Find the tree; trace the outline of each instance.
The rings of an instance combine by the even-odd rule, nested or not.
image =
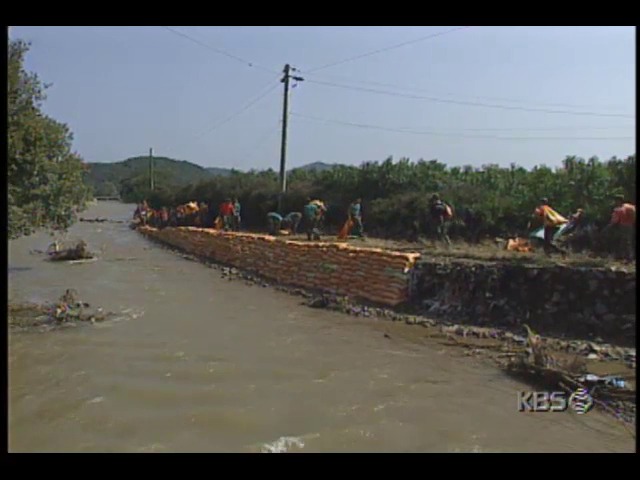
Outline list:
[[[111,197],[118,196],[119,192],[117,186],[112,182],[107,180],[102,182],[95,188],[94,195],[97,197]]]
[[[13,238],[29,234],[39,228],[66,229],[74,222],[77,211],[83,208],[90,195],[88,187],[83,183],[84,164],[81,158],[71,150],[73,137],[67,125],[59,122],[41,112],[47,86],[43,84],[35,73],[25,71],[23,63],[30,45],[20,40],[11,40],[8,51],[8,157],[7,162],[8,184],[8,237]]]

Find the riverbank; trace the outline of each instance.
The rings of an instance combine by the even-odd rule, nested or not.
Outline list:
[[[330,310],[356,317],[386,320],[392,322],[421,326],[420,333],[416,332],[411,341],[419,343],[423,341],[435,342],[445,347],[453,347],[454,354],[471,358],[475,361],[492,365],[529,384],[540,386],[541,378],[533,378],[523,371],[512,367],[530,352],[525,329],[522,325],[478,326],[465,324],[465,317],[424,315],[417,313],[416,305],[403,305],[399,309],[353,302],[347,297],[321,291],[292,287],[239,269],[214,262],[209,258],[195,255],[183,249],[162,242],[152,236],[152,240],[190,260],[200,262],[220,272],[221,277],[229,281],[242,282],[249,286],[259,285],[265,288],[273,288],[301,298],[303,304],[309,307]],[[626,386],[605,401],[601,401],[599,406],[623,422],[628,430],[635,422],[636,410],[635,398],[636,384],[635,374],[636,360],[636,349],[605,343],[599,337],[594,341],[562,338],[550,335],[540,335],[540,343],[554,362],[570,366],[574,376],[594,375],[600,378],[614,377],[623,380]],[[407,336],[406,330],[391,330],[383,334],[389,339],[398,335]],[[542,385],[551,389],[551,385]]]
[[[253,274],[283,286],[343,297],[350,303],[358,305],[391,307],[401,312],[474,326],[498,328],[521,333],[525,323],[542,334],[565,339],[585,340],[630,347],[635,345],[636,325],[635,291],[636,287],[636,271],[619,265],[588,267],[581,263],[554,263],[546,265],[527,260],[522,262],[471,259],[464,256],[441,256],[438,251],[399,251],[338,242],[305,242],[297,239],[287,240],[256,234],[225,232],[189,227],[157,229],[144,227],[137,230],[145,236],[193,255]]]
[[[403,252],[326,242],[305,242],[244,233],[222,232],[190,227],[157,230],[143,226],[138,232],[152,239],[180,250],[188,256],[222,265],[223,277],[261,284],[306,297],[308,306],[333,310],[357,316],[373,317],[421,325],[427,329],[425,336],[459,348],[464,355],[484,359],[515,375],[526,376],[533,370],[538,372],[528,383],[536,383],[546,376],[579,384],[578,378],[615,378],[624,383],[626,387],[600,404],[625,422],[635,421],[635,348],[630,348],[635,342],[635,272],[619,266],[586,266],[582,264],[543,264],[529,260],[517,262],[437,255],[433,253]],[[533,349],[526,336],[530,328],[539,333],[539,346],[544,349],[547,360],[538,365],[530,364]],[[383,294],[385,282],[394,295]],[[309,276],[320,275],[320,280],[307,281]],[[559,388],[558,383],[545,385],[548,389]]]

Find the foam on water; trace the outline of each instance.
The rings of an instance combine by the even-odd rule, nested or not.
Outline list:
[[[305,445],[301,438],[302,437],[292,437],[284,436],[271,443],[264,444],[262,448],[262,453],[287,453],[291,447],[295,446],[300,449],[304,448]]]

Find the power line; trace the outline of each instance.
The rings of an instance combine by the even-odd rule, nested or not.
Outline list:
[[[167,26],[162,26],[160,27],[174,34],[182,37],[198,45],[208,49],[216,53],[237,61],[247,66],[262,70],[273,74],[279,73],[274,70],[262,66],[238,56],[225,51],[215,47],[209,45],[184,33]]]
[[[457,31],[469,28],[469,26],[465,26],[461,27],[458,27],[445,31],[432,34],[398,44],[386,47],[351,57],[308,70],[307,72],[310,73],[327,68],[373,55],[401,47],[411,44],[416,43]]]
[[[492,132],[525,131],[557,131],[561,130],[568,131],[595,130],[635,129],[635,125],[622,125],[618,126],[567,126],[545,127],[507,127],[471,128],[457,128],[433,126],[419,127],[420,128],[439,129],[439,130],[455,132]],[[413,130],[416,127],[403,127],[403,129]]]
[[[628,125],[630,126],[608,127],[595,127],[581,126],[573,127],[569,126],[553,127],[532,127],[496,128],[481,128],[445,129],[444,130],[456,131],[483,132],[503,132],[516,131],[514,132],[523,131],[556,131],[561,130],[570,131],[593,130],[604,130],[627,129],[635,129],[635,126]]]
[[[471,96],[467,98],[472,98],[482,100],[495,100],[503,102],[526,104],[530,104],[534,103],[540,106],[572,108],[603,108],[609,110],[620,110],[620,106],[615,107],[611,106],[604,107],[573,104],[538,102],[533,102],[510,98],[487,96]],[[423,88],[403,86],[394,84],[364,80],[353,79],[346,76],[322,74],[322,75],[311,74],[312,77],[327,78],[332,78],[352,83],[378,86],[389,87],[401,90],[405,90],[418,92],[435,93]],[[453,96],[459,97],[463,95],[452,93],[440,93],[440,95]],[[302,72],[308,75],[308,72]]]
[[[627,140],[634,139],[634,137],[507,137],[483,135],[450,134],[446,133],[430,131],[420,131],[405,129],[391,128],[367,124],[334,120],[306,115],[291,112],[291,115],[301,118],[347,126],[393,132],[398,133],[404,133],[418,135],[425,135],[456,138],[488,139],[501,140]]]
[[[624,118],[635,118],[635,115],[584,111],[554,110],[539,108],[533,108],[505,105],[466,101],[444,99],[436,97],[415,95],[373,89],[361,87],[356,87],[340,84],[315,80],[307,80],[307,82],[322,85],[351,90],[415,99],[428,100],[433,102],[451,104],[499,109],[536,112],[556,114],[578,115],[583,116],[615,117]]]
[[[622,125],[620,126],[568,126],[546,127],[517,127],[505,128],[501,127],[481,128],[467,128],[427,127],[425,128],[433,128],[447,131],[458,132],[484,132],[482,131],[490,132],[513,131],[547,131],[570,130],[576,131],[585,130],[605,130],[628,129],[635,129],[635,125]],[[406,127],[405,130],[412,130],[414,127]]]
[[[206,134],[211,133],[223,125],[227,123],[251,107],[264,98],[278,87],[278,83],[271,85],[269,89],[262,93],[258,96],[250,101],[238,110],[218,123],[199,134],[196,138],[200,138]]]
[[[227,123],[254,105],[278,87],[277,83],[274,84],[272,79],[265,87],[269,87],[266,91],[260,90],[261,93],[244,105],[238,110],[224,119],[212,125],[193,138],[192,140],[187,140],[172,150],[177,151],[192,141],[200,139],[206,134],[211,133],[223,125]]]
[[[252,158],[258,150],[257,149],[273,137],[275,133],[279,133],[280,129],[281,122],[279,121],[275,127],[271,127],[264,135],[260,136],[256,142],[252,144],[250,148],[246,149],[246,153],[237,157],[238,160]]]

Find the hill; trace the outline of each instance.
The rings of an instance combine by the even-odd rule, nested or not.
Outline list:
[[[206,167],[205,170],[206,170],[211,174],[215,176],[228,176],[232,174],[233,169],[214,167]]]
[[[289,173],[295,170],[310,171],[320,171],[329,170],[338,165],[336,164],[329,164],[322,162],[315,162],[298,167],[295,167],[288,170]],[[224,176],[228,176],[232,173],[233,169],[214,167],[208,167],[205,169],[215,175]],[[274,168],[273,170],[277,173],[280,169]],[[255,169],[258,171],[262,170],[266,170],[266,168],[261,169]]]
[[[316,171],[320,171],[329,170],[337,166],[337,164],[329,164],[322,162],[315,162],[295,168],[291,170]]]
[[[120,196],[124,199],[131,191],[145,189],[149,184],[149,159],[146,155],[127,159],[122,161],[109,163],[88,163],[89,169],[85,178],[85,183],[92,187],[95,196]],[[234,169],[215,167],[203,167],[191,162],[164,157],[154,157],[154,167],[156,188],[177,188],[198,183],[216,176],[229,177]],[[330,170],[336,166],[320,162],[315,162],[289,170],[316,171]]]
[[[133,157],[122,161],[110,163],[88,163],[89,171],[85,178],[86,183],[92,187],[96,196],[108,196],[121,194],[127,185],[138,184],[149,184],[149,157],[143,157]],[[206,169],[191,162],[163,157],[154,157],[154,168],[156,185],[160,187],[179,187],[200,182],[216,175],[224,174],[225,169]]]

